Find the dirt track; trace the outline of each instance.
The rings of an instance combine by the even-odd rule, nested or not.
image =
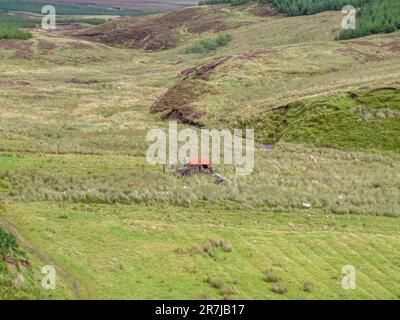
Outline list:
[[[11,233],[15,236],[20,246],[25,250],[34,255],[38,258],[45,264],[54,266],[58,273],[63,279],[70,287],[75,299],[87,298],[90,296],[86,290],[82,290],[83,288],[78,282],[77,280],[72,278],[69,272],[55,263],[50,257],[35,246],[28,242],[22,235],[17,227],[3,218],[0,218],[0,226]]]

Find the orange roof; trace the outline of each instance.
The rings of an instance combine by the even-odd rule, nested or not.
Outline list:
[[[188,163],[190,165],[196,166],[205,165],[211,165],[212,163],[212,161],[210,157],[191,157],[193,158],[189,158]]]

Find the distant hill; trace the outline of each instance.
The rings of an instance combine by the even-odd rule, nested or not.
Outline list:
[[[127,17],[106,23],[97,27],[76,31],[71,34],[84,39],[101,42],[109,45],[139,49],[154,50],[162,50],[174,48],[180,43],[181,39],[182,33],[193,35],[209,32],[220,32],[239,27],[242,25],[252,23],[253,16],[246,20],[241,17],[242,12],[238,10],[228,10],[224,7],[192,7],[160,15],[156,15],[139,17]]]
[[[198,0],[53,0],[50,2],[57,3],[75,4],[84,5],[94,5],[103,7],[107,7],[128,9],[142,11],[158,12],[176,10],[184,7],[196,5],[198,4]],[[34,1],[41,2],[40,0],[32,0]]]

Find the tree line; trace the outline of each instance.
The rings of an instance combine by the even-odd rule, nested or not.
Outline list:
[[[345,30],[341,32],[339,39],[347,39],[361,37],[378,33],[389,33],[400,29],[400,0],[373,0],[361,7],[357,14],[356,29],[352,30]]]
[[[273,5],[279,12],[287,14],[291,16],[308,15],[314,14],[325,11],[334,10],[339,10],[348,5],[354,6],[357,10],[356,29],[352,30],[343,30],[337,39],[347,39],[366,36],[377,33],[389,32],[393,32],[400,29],[400,0],[255,0],[261,3]],[[214,4],[222,4],[241,5],[249,3],[252,0],[202,0],[199,5]]]

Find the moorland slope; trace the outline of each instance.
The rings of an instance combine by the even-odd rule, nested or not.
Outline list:
[[[253,3],[245,6],[206,6],[163,15],[123,19],[102,26],[72,32],[61,29],[54,32],[32,29],[33,38],[25,41],[0,40],[0,216],[1,226],[21,236],[19,243],[31,265],[26,277],[31,281],[16,290],[13,286],[15,276],[2,258],[0,264],[0,298],[25,298],[252,299],[399,299],[399,204],[400,158],[398,150],[399,112],[399,33],[380,34],[356,40],[336,41],[343,15],[333,11],[307,16],[270,15],[271,7]],[[153,128],[167,128],[171,118],[181,120],[178,128],[188,128],[188,123],[218,128],[255,127],[257,138],[254,173],[244,177],[235,176],[234,166],[220,165],[215,169],[229,179],[227,186],[217,186],[209,177],[200,176],[175,179],[174,170],[148,164],[146,160],[146,133]],[[171,46],[150,48],[147,38],[129,41],[129,31],[156,21],[163,25],[187,10],[195,12],[196,18],[173,24],[174,41]],[[44,294],[39,285],[41,270],[50,261],[63,270],[57,291]],[[352,264],[357,270],[357,289],[342,289],[342,268]],[[218,14],[223,28],[203,27]],[[232,40],[214,47],[217,37],[229,34]],[[107,40],[118,34],[118,27],[123,30],[120,43],[112,43]],[[150,31],[154,40],[163,38],[157,33],[162,27]],[[265,149],[263,143],[273,143],[273,149]],[[3,255],[19,258],[7,249]],[[195,53],[199,46],[207,50]],[[202,115],[193,118],[193,111]]]

